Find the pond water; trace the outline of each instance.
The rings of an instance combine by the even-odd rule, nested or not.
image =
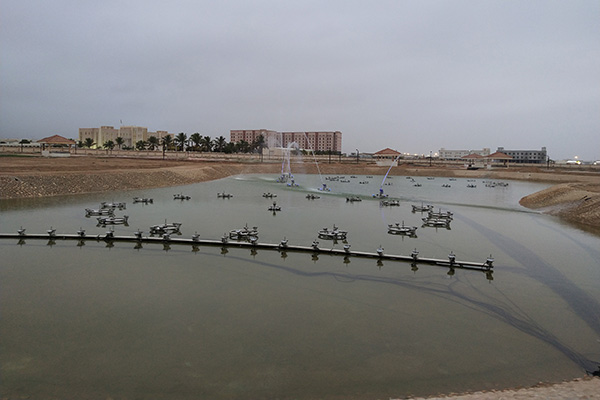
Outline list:
[[[336,225],[349,232],[347,240],[353,250],[374,252],[381,245],[386,253],[408,255],[416,247],[421,256],[446,259],[451,251],[461,260],[483,262],[491,254],[495,259],[492,277],[482,272],[392,261],[234,248],[201,247],[195,251],[188,245],[147,244],[63,241],[1,239],[0,279],[0,355],[3,397],[74,399],[98,398],[207,399],[373,399],[511,387],[571,379],[599,369],[600,351],[600,238],[519,206],[518,199],[547,186],[510,180],[508,186],[486,187],[482,180],[471,182],[464,179],[387,177],[384,191],[401,204],[397,207],[382,207],[370,194],[378,192],[384,177],[346,176],[335,182],[316,175],[296,175],[297,189],[276,182],[273,175],[243,175],[210,182],[171,188],[52,198],[0,201],[0,232],[14,232],[22,226],[30,233],[44,233],[52,226],[60,233],[73,233],[82,227],[89,234],[103,234],[108,230],[85,216],[84,208],[98,208],[100,201],[126,201],[129,226],[115,225],[115,234],[122,235],[165,222],[182,222],[181,237],[219,238],[226,232],[246,225],[259,227],[259,242],[277,243],[285,237],[293,244],[310,246],[320,228]],[[411,205],[424,202],[455,213],[449,229],[420,226],[423,215],[411,212]],[[386,225],[401,222],[418,226],[417,237],[388,235]],[[154,204],[132,204],[133,196],[153,197]],[[282,210],[274,215],[266,209],[275,199]],[[172,200],[175,192],[191,196],[190,201]],[[340,248],[344,244],[321,240],[321,246]],[[326,193],[315,190],[324,182],[333,190]],[[234,194],[230,199],[217,198],[218,191]],[[278,194],[274,200],[261,197],[265,191]],[[350,195],[361,196],[362,202],[346,202]],[[319,199],[307,200],[308,192],[320,195]]]

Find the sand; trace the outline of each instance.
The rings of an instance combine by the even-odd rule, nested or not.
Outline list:
[[[600,227],[600,184],[592,183],[565,183],[556,185],[536,193],[527,196],[521,199],[520,204],[526,207],[539,210],[546,213],[558,216],[570,222],[574,222],[583,225],[588,225],[592,227]]]
[[[452,394],[440,396],[421,398],[415,398],[414,400],[420,399],[437,400],[449,399],[456,400],[490,400],[503,399],[510,400],[530,399],[562,400],[567,399],[571,400],[580,399],[600,399],[600,378],[596,377],[585,377],[587,378],[578,379],[553,385],[547,385],[541,384],[535,387],[529,388],[513,389],[494,391],[478,392],[462,394]]]

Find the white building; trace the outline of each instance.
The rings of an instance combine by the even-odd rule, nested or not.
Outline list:
[[[490,148],[484,148],[480,150],[449,150],[442,147],[439,151],[439,158],[445,160],[458,160],[464,157],[472,154],[476,154],[485,157],[490,155]]]

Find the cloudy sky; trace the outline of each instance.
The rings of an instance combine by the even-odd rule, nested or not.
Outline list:
[[[264,1],[240,0],[190,1],[114,0],[1,0],[0,5],[0,138],[40,138],[54,134],[77,138],[79,127],[138,125],[149,129],[227,137],[231,129],[270,129],[280,131],[340,130],[343,134],[343,152],[374,152],[388,146],[402,152],[430,154],[441,149],[493,149],[539,149],[546,145],[551,158],[600,159],[600,0],[392,0]]]

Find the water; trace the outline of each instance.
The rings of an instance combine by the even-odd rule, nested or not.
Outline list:
[[[28,240],[21,246],[14,240],[1,240],[0,295],[0,354],[3,397],[60,398],[151,398],[155,399],[322,398],[371,399],[517,386],[575,378],[597,368],[600,357],[600,239],[518,205],[519,198],[547,186],[511,181],[508,187],[486,188],[480,179],[474,189],[466,188],[467,180],[414,178],[423,185],[417,188],[405,177],[387,177],[384,192],[401,200],[401,207],[382,207],[370,196],[379,190],[383,176],[346,178],[350,183],[326,181],[332,193],[319,193],[320,177],[312,175],[294,175],[301,187],[293,189],[276,183],[273,175],[245,175],[189,186],[98,195],[0,202],[0,231],[15,232],[21,225],[30,233],[44,232],[51,226],[66,234],[84,228],[88,234],[102,234],[107,231],[85,216],[84,208],[97,208],[100,201],[126,201],[130,226],[115,226],[115,234],[128,234],[165,221],[182,223],[182,238],[197,232],[203,238],[218,239],[224,232],[247,225],[259,227],[261,242],[278,243],[284,236],[293,244],[310,245],[320,227],[336,225],[347,231],[352,250],[374,251],[381,245],[387,253],[408,255],[416,247],[423,257],[445,258],[452,250],[459,259],[483,262],[491,253],[496,261],[492,281],[481,272],[445,268],[386,261],[319,255],[256,251],[202,247],[194,252],[190,246],[147,244],[136,250],[133,243],[84,242],[58,240],[52,247],[45,241]],[[410,205],[424,202],[455,212],[450,230],[420,227],[421,213],[412,214]],[[399,222],[419,226],[416,239],[386,234],[387,224]],[[273,200],[261,197],[264,192],[276,193],[282,211],[274,215],[266,210]],[[154,197],[154,205],[131,204],[132,196]],[[192,195],[190,201],[174,201],[173,193]],[[362,196],[363,202],[345,202],[348,195]],[[233,193],[232,199],[217,199],[217,192]],[[320,194],[320,200],[306,200],[306,193]],[[322,247],[343,245],[321,240]]]

